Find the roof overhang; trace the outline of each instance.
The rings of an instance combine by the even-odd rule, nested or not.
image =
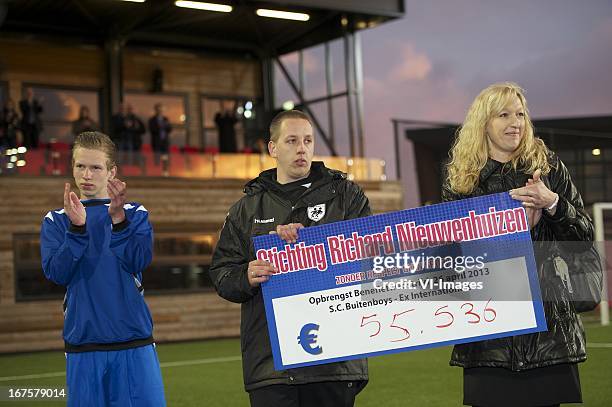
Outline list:
[[[175,7],[174,0],[146,0],[143,4],[114,0],[7,0],[0,0],[0,32],[4,36],[25,36],[36,39],[61,38],[80,42],[101,44],[110,39],[120,39],[130,46],[148,46],[242,54],[247,53],[257,56],[274,56],[309,47],[341,37],[346,33],[368,28],[402,16],[404,12],[403,0],[266,0],[209,0],[213,2],[231,5],[234,9],[229,14]],[[306,13],[311,17],[305,22],[259,17],[254,13],[257,8],[265,8]],[[2,3],[6,8],[6,16],[2,22]]]

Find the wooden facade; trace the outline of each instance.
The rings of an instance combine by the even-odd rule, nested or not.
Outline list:
[[[152,92],[154,70],[158,69],[163,72],[163,93],[186,95],[186,121],[189,146],[201,147],[201,96],[217,95],[229,98],[236,97],[248,97],[257,98],[261,96],[261,70],[259,62],[254,59],[206,55],[183,51],[171,51],[160,49],[133,49],[128,47],[124,49],[122,56],[124,92]],[[6,82],[8,86],[8,94],[16,103],[21,99],[24,87],[33,85],[51,87],[95,90],[101,92],[105,84],[105,53],[103,48],[91,45],[79,45],[0,38],[0,82]]]
[[[0,353],[62,348],[61,332],[63,324],[61,300],[46,300],[20,301],[16,298],[15,263],[13,242],[15,234],[38,234],[42,220],[49,210],[61,207],[64,177],[4,176],[0,178],[0,190],[4,191],[0,205],[0,223],[2,231],[0,235]],[[193,231],[216,233],[221,227],[229,206],[242,196],[243,180],[215,179],[205,180],[139,177],[127,179],[129,199],[140,202],[147,207],[156,235],[161,233]],[[146,295],[155,323],[155,336],[158,341],[170,341],[235,336],[239,334],[240,306],[222,299],[212,290],[198,292]],[[378,213],[402,209],[402,196],[400,183],[394,182],[371,182],[360,182],[370,200],[373,210]],[[151,276],[144,275],[145,287]]]

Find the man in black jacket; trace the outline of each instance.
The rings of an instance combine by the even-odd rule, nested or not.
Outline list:
[[[252,406],[353,406],[356,394],[368,383],[367,360],[356,360],[278,371],[274,370],[272,354],[262,294],[259,285],[271,278],[276,271],[271,263],[255,260],[252,236],[273,233],[290,243],[296,241],[301,228],[371,215],[368,199],[357,185],[347,180],[345,174],[326,168],[322,162],[313,162],[314,140],[312,125],[308,116],[298,111],[286,111],[276,116],[270,126],[269,154],[277,161],[277,168],[265,171],[246,185],[244,197],[231,207],[222,230],[210,267],[210,276],[219,295],[229,301],[241,303],[241,343],[244,381]]]
[[[18,103],[22,114],[21,129],[24,138],[23,143],[26,148],[38,148],[39,136],[42,130],[42,121],[40,116],[43,110],[43,108],[40,100],[35,98],[32,88],[26,88],[26,97]]]
[[[169,152],[170,138],[170,134],[172,130],[172,127],[168,118],[164,114],[164,107],[160,102],[154,105],[155,115],[150,118],[148,122],[149,129],[151,136],[152,149],[158,154],[166,154]]]

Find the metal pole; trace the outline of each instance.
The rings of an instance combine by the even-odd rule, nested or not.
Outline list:
[[[401,174],[399,154],[399,123],[397,120],[393,119],[392,120],[394,132],[394,150],[396,169],[396,174],[397,180],[401,180]]]
[[[333,99],[330,98],[333,93],[333,70],[331,58],[331,52],[329,42],[325,42],[325,64],[326,70],[327,100],[328,122],[328,132],[329,136],[330,144],[335,147],[334,123],[333,110]]]
[[[332,156],[337,156],[337,153],[334,147],[330,142],[325,132],[313,111],[309,107],[305,102],[304,98],[302,94],[297,87],[293,79],[284,65],[278,57],[276,60],[278,65],[286,78],[288,83],[298,98],[305,111],[309,114],[314,124],[322,139],[328,148]]]
[[[359,157],[364,157],[365,153],[364,144],[364,123],[363,110],[364,112],[363,103],[363,77],[362,54],[360,36],[358,32],[353,33],[354,47],[354,71],[355,83],[356,115],[358,150]]]
[[[603,248],[600,253],[603,268],[602,289],[602,295],[600,305],[600,315],[601,325],[610,325],[608,294],[607,270],[606,251],[604,231],[603,212],[605,209],[612,210],[612,203],[595,203],[593,206],[593,211],[595,234],[595,240],[594,244],[599,245]]]
[[[298,84],[300,92],[303,96],[305,93],[305,78],[304,63],[304,59],[303,50],[299,50],[298,53]]]
[[[353,77],[351,68],[353,63],[352,56],[352,47],[351,34],[346,33],[344,37],[345,65],[345,79],[347,91],[347,114],[349,135],[349,153],[350,157],[355,157],[355,147],[353,119],[353,102],[352,100],[354,91],[353,86]]]
[[[104,46],[105,52],[105,83],[106,83],[104,95],[104,127],[110,134],[111,128],[111,119],[113,114],[118,110],[118,106],[123,100],[123,90],[122,81],[123,77],[122,62],[122,58],[123,44],[121,39],[115,37],[106,41]]]
[[[264,109],[268,112],[273,112],[275,107],[274,82],[274,69],[273,58],[267,57],[262,60],[262,81],[264,101]]]

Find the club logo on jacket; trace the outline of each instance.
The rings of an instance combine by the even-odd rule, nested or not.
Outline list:
[[[309,219],[315,222],[317,222],[322,219],[325,215],[326,211],[326,205],[324,204],[320,204],[307,208],[307,215]]]

